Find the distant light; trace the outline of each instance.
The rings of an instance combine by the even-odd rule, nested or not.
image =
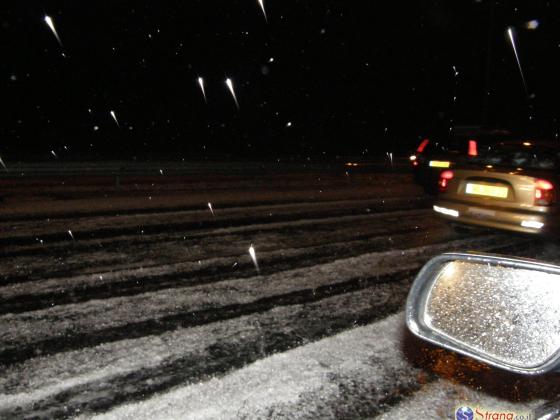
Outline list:
[[[274,58],[272,57],[267,61],[270,63],[274,62]]]
[[[291,127],[292,125],[292,123],[291,122],[287,122],[286,127]]]
[[[525,146],[530,146],[533,144],[529,142],[523,142],[522,144]]]
[[[538,20],[534,19],[525,23],[525,28],[530,30],[534,30],[538,28],[540,24],[540,23]]]
[[[415,161],[417,158],[417,156],[415,155],[410,155],[409,158],[410,161]]]
[[[486,165],[486,168],[491,169],[493,168],[493,165]]]
[[[529,220],[524,220],[521,222],[521,226],[524,227],[528,228],[541,229],[544,225],[545,224],[537,221]]]
[[[459,212],[455,210],[447,208],[434,205],[433,208],[433,210],[439,213],[447,215],[454,217],[458,217],[459,216]]]

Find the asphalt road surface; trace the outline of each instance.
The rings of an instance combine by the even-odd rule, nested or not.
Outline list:
[[[203,171],[169,176],[164,170],[155,175],[130,174],[126,176],[69,174],[11,177],[0,180],[0,418],[29,418],[33,417],[172,418],[453,418],[455,407],[462,405],[523,413],[557,396],[560,390],[558,374],[529,379],[499,371],[416,340],[405,330],[402,310],[411,283],[422,264],[439,252],[477,250],[560,261],[558,245],[538,238],[485,231],[457,233],[433,214],[429,197],[413,184],[411,174],[333,166],[283,170],[228,173],[208,165]],[[256,260],[248,252],[252,245]]]

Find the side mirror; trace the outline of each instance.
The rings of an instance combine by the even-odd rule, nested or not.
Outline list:
[[[410,290],[406,305],[406,320],[408,328],[417,336],[437,345],[468,356],[493,366],[517,373],[536,375],[560,368],[560,267],[535,261],[483,254],[450,253],[438,256],[428,262],[418,274]]]

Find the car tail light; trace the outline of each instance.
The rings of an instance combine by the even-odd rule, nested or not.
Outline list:
[[[424,139],[419,145],[416,151],[419,153],[422,153],[427,145],[428,145],[429,141],[429,139]]]
[[[445,191],[447,187],[449,182],[453,177],[454,176],[453,171],[449,170],[446,170],[440,173],[439,184],[439,189],[440,193]]]
[[[542,179],[537,179],[535,182],[535,205],[547,206],[553,204],[555,200],[555,196],[554,187],[552,183],[546,180]]]
[[[468,143],[468,155],[472,157],[477,156],[477,144],[476,140],[469,140]]]

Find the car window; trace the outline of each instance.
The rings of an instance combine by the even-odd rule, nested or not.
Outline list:
[[[482,152],[479,156],[473,159],[473,162],[488,165],[515,167],[526,169],[553,169],[558,168],[558,164],[560,157],[560,151],[555,148],[538,146],[540,147],[517,145],[500,145],[502,146],[491,147]]]

